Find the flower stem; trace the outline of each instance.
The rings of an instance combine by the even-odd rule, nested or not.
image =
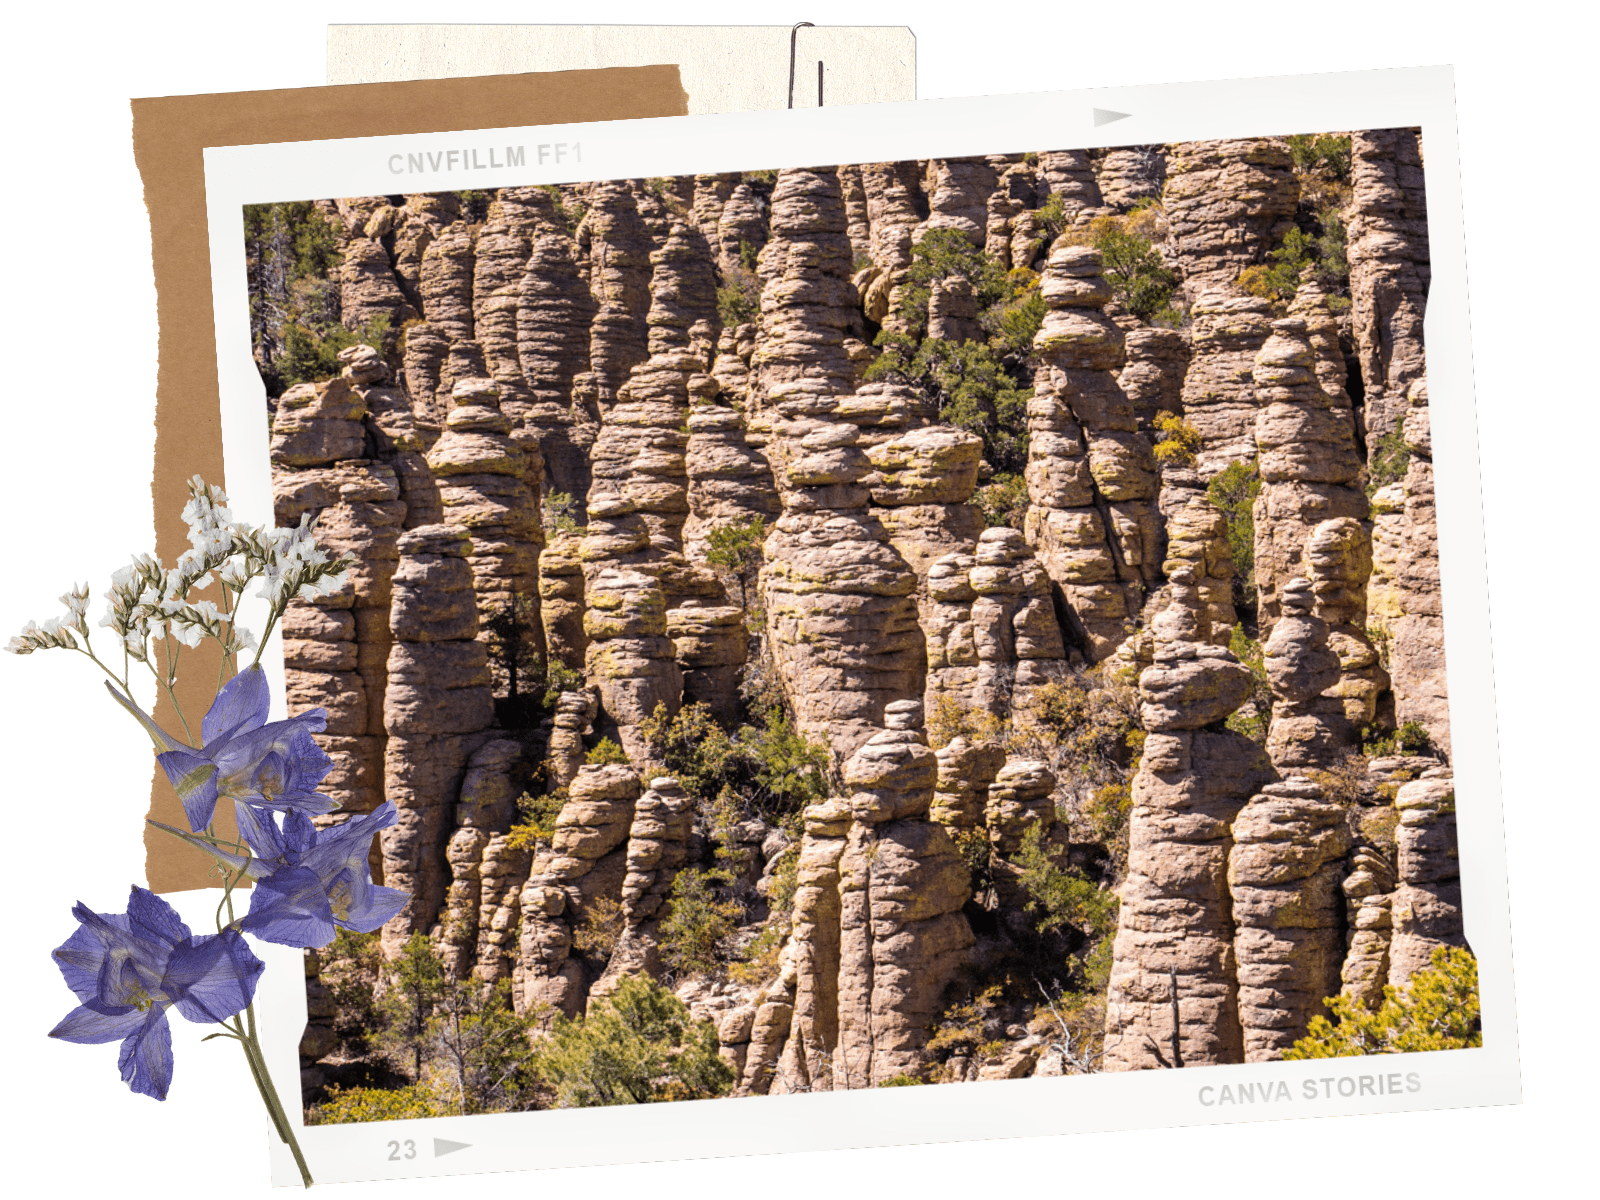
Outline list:
[[[236,1017],[234,1027],[238,1033],[259,1092],[268,1110],[280,1139],[289,1146],[301,1175],[305,1187],[312,1187],[313,1180],[297,1139],[267,1069],[256,1031],[253,1004],[245,1009],[248,1028],[241,1028]]]

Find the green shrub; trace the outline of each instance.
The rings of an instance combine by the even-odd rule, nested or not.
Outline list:
[[[989,483],[977,489],[972,500],[983,516],[986,527],[1007,527],[1022,530],[1030,503],[1030,496],[1024,475],[1014,472],[1002,472],[994,475]]]
[[[581,671],[574,669],[558,658],[550,658],[546,665],[546,687],[544,702],[546,709],[553,709],[560,695],[565,692],[582,690],[586,681]]]
[[[447,982],[436,1002],[429,1026],[429,1062],[436,1090],[452,1101],[454,1115],[468,1115],[525,1108],[534,1082],[528,1036],[538,1014],[517,1015],[512,1004],[510,979],[501,979],[488,989],[472,977]]]
[[[388,985],[380,1003],[386,1025],[383,1040],[386,1051],[396,1063],[408,1065],[414,1083],[422,1081],[423,1056],[428,1042],[430,1020],[435,1004],[445,992],[446,980],[443,965],[431,940],[422,932],[414,932],[385,973]]]
[[[1286,1061],[1369,1055],[1421,1052],[1482,1046],[1476,958],[1468,950],[1452,947],[1435,948],[1428,967],[1418,970],[1404,987],[1385,986],[1383,1002],[1375,1012],[1369,1011],[1355,998],[1337,994],[1323,1001],[1337,1019],[1337,1024],[1320,1015],[1312,1018],[1307,1035],[1282,1055]]]
[[[339,324],[323,324],[290,320],[282,326],[283,348],[277,364],[280,385],[285,390],[298,383],[322,381],[338,375],[344,366],[337,357],[340,352],[354,345],[367,345],[382,351],[390,325],[389,316],[379,315],[370,319],[359,328],[353,330]]]
[[[1398,417],[1395,430],[1379,436],[1373,446],[1369,465],[1366,491],[1369,498],[1382,488],[1405,478],[1411,461],[1411,451],[1405,439],[1405,416],[1402,412]]]
[[[1163,264],[1154,242],[1161,210],[1154,200],[1144,202],[1127,215],[1097,217],[1084,224],[1061,229],[1061,236],[1071,243],[1091,246],[1101,252],[1103,273],[1115,299],[1126,310],[1147,323],[1178,325],[1183,317],[1171,304],[1181,278]]]
[[[1074,867],[1060,865],[1046,847],[1040,827],[1036,824],[1025,831],[1016,861],[1021,868],[1020,881],[1030,897],[1025,910],[1035,915],[1035,926],[1042,932],[1050,932],[1066,926],[1078,930],[1094,940],[1114,932],[1119,905],[1116,894],[1095,884]]]
[[[1302,271],[1315,260],[1315,240],[1298,228],[1291,228],[1280,246],[1268,253],[1269,263],[1249,266],[1238,277],[1238,286],[1247,294],[1269,299],[1284,305],[1293,299],[1299,286]]]
[[[624,750],[616,741],[608,737],[604,737],[586,753],[585,762],[592,765],[629,765],[629,760]]]
[[[805,806],[827,797],[831,756],[826,748],[799,735],[781,708],[764,708],[753,713],[754,723],[743,724],[731,735],[723,730],[705,704],[690,704],[671,717],[662,705],[640,727],[654,757],[663,763],[690,795],[713,809],[713,817],[722,826],[753,818],[777,825],[797,816]]]
[[[1363,730],[1363,740],[1362,753],[1370,757],[1403,756],[1413,756],[1425,753],[1432,749],[1431,736],[1425,726],[1416,721],[1407,721],[1391,733],[1385,735],[1369,728]]]
[[[1047,241],[1053,241],[1066,229],[1068,222],[1064,196],[1058,192],[1052,192],[1045,201],[1034,213],[1035,227]]]
[[[1150,240],[1129,229],[1127,218],[1101,217],[1089,222],[1089,243],[1101,252],[1103,271],[1114,296],[1126,310],[1143,321],[1176,324],[1180,318],[1170,303],[1180,281],[1179,276],[1165,266]]]
[[[366,1087],[342,1088],[336,1085],[328,1088],[328,1097],[323,1103],[308,1107],[305,1119],[307,1125],[320,1125],[417,1119],[453,1115],[455,1110],[448,1100],[440,1096],[432,1083],[418,1083],[394,1089]]]
[[[1241,663],[1250,670],[1252,678],[1252,691],[1248,702],[1226,719],[1226,728],[1251,739],[1261,746],[1265,746],[1270,724],[1272,705],[1272,695],[1264,665],[1264,649],[1260,642],[1249,637],[1241,622],[1233,627],[1230,636],[1229,649]]]
[[[1161,411],[1155,415],[1154,424],[1159,437],[1153,447],[1154,458],[1163,466],[1186,467],[1193,465],[1202,443],[1201,433],[1176,413]]]
[[[914,337],[926,337],[929,306],[933,283],[960,277],[970,283],[980,315],[999,301],[1011,299],[1013,286],[1005,266],[972,244],[962,232],[951,229],[937,229],[928,232],[913,250],[913,259],[899,293],[896,313]]]
[[[320,980],[330,991],[334,1009],[331,1026],[339,1040],[338,1048],[345,1057],[353,1058],[365,1054],[372,1048],[383,1018],[374,990],[383,963],[379,933],[361,934],[339,928],[332,943],[314,952],[320,960]]]
[[[913,250],[913,261],[897,293],[895,315],[900,328],[884,328],[874,339],[880,356],[865,371],[866,381],[886,380],[914,387],[938,413],[940,421],[974,432],[984,439],[984,458],[996,472],[1020,474],[1027,461],[1026,405],[1031,396],[1031,343],[1046,310],[1033,271],[1011,271],[952,229],[930,231]],[[965,279],[973,290],[980,324],[989,340],[950,341],[928,337],[928,308],[934,284],[954,278]]]
[[[1253,459],[1250,463],[1232,462],[1211,480],[1207,488],[1207,498],[1225,517],[1227,524],[1227,540],[1234,566],[1234,604],[1253,612],[1256,604],[1256,583],[1254,571],[1254,530],[1253,505],[1262,485],[1257,462]]]
[[[744,910],[738,903],[718,899],[713,889],[714,883],[722,881],[719,872],[689,868],[678,871],[669,893],[666,916],[662,922],[659,940],[663,961],[681,977],[696,975],[721,977],[729,944]]]
[[[724,281],[717,289],[717,309],[719,318],[724,328],[735,328],[740,325],[754,322],[759,318],[762,286],[759,278],[751,269],[737,265],[725,274]]]
[[[882,1088],[925,1085],[926,1081],[915,1076],[904,1074],[900,1074],[881,1081],[875,1086]]]
[[[732,1068],[719,1057],[716,1030],[710,1021],[692,1022],[686,1007],[666,990],[643,978],[627,977],[611,995],[593,1001],[581,1021],[558,1017],[550,1037],[534,1049],[532,1068],[554,1090],[556,1107],[586,1107],[708,1098],[726,1094],[734,1083]]]
[[[568,789],[564,787],[551,792],[539,792],[523,791],[516,804],[523,819],[512,827],[508,835],[509,846],[516,849],[535,849],[539,840],[548,841],[553,837],[557,818],[568,797]]]
[[[548,530],[563,533],[575,532],[582,527],[579,518],[585,508],[581,501],[564,492],[551,492],[545,496],[542,507],[544,527]]]
[[[706,561],[709,566],[727,571],[738,581],[740,589],[740,607],[748,608],[749,585],[763,560],[763,548],[766,532],[764,519],[760,515],[714,527],[708,531]]]
[[[1350,136],[1310,135],[1292,135],[1287,139],[1294,169],[1301,173],[1317,173],[1338,181],[1348,181],[1352,164],[1352,140]]]
[[[936,697],[926,713],[926,735],[929,745],[936,750],[942,748],[959,736],[974,742],[1006,739],[1010,726],[1006,719],[988,710],[964,704],[946,692]]]
[[[1003,1003],[1003,987],[997,983],[983,988],[971,999],[951,1004],[941,1016],[937,1028],[927,1044],[928,1054],[937,1059],[945,1060],[959,1055],[984,1060],[996,1058],[1006,1050],[1006,1041],[990,1036],[988,1030],[995,1012]]]
[[[1028,268],[1016,268],[1006,274],[1010,292],[981,314],[980,325],[990,336],[990,348],[1003,357],[1020,362],[1031,356],[1034,339],[1041,327],[1048,308],[1042,296],[1040,275]]]
[[[1308,266],[1327,294],[1326,307],[1335,314],[1349,308],[1348,287],[1347,232],[1341,214],[1350,196],[1351,140],[1348,136],[1296,135],[1288,138],[1295,174],[1300,186],[1300,210],[1296,226],[1287,233],[1282,244],[1267,254],[1267,262],[1247,268],[1239,277],[1238,284],[1244,292],[1270,299],[1281,308],[1292,300],[1300,285],[1302,273]]]

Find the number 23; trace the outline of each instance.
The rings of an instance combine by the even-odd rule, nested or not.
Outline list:
[[[415,1141],[407,1139],[403,1144],[405,1148],[404,1154],[401,1153],[401,1142],[392,1140],[387,1143],[390,1149],[388,1161],[410,1160],[416,1157]]]

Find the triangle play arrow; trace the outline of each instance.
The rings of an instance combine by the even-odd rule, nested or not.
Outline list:
[[[433,1142],[435,1157],[441,1157],[470,1147],[470,1144],[435,1138]]]
[[[1097,108],[1093,110],[1093,123],[1096,127],[1111,123],[1128,118],[1131,114]]]

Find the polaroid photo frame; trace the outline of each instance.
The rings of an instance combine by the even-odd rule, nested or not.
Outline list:
[[[1420,130],[1426,197],[1426,388],[1389,401],[1428,413],[1435,499],[1453,802],[1444,788],[1394,775],[1391,785],[1430,821],[1453,810],[1459,858],[1460,932],[1478,962],[1482,1047],[1314,1061],[1210,1061],[1177,1069],[1118,1070],[913,1087],[873,1087],[599,1108],[567,1108],[302,1128],[304,1150],[320,1182],[900,1144],[1515,1103],[1520,1093],[1452,76],[1445,67],[819,109],[209,149],[205,161],[227,482],[238,512],[261,513],[273,505],[266,399],[252,349],[240,215],[247,204],[681,177],[712,173],[945,159],[1371,130]],[[262,1001],[275,1077],[295,1078],[297,1034],[308,1018],[298,954],[268,946]],[[1123,1052],[1157,1068],[1184,1052],[1200,1000],[1180,991],[1185,1011],[1165,1016],[1158,970],[1139,996],[1125,994],[1145,1044]],[[1256,341],[1277,337],[1278,358],[1255,363],[1254,385],[1262,390],[1303,388],[1312,369],[1292,330],[1275,329]],[[1085,255],[1073,254],[1046,270],[1046,300],[1075,313],[1074,288],[1097,292]],[[1272,1045],[1272,1018],[1258,1014],[1239,1046]],[[826,389],[800,386],[786,400],[813,414],[834,411],[814,398]],[[1277,592],[1283,613],[1308,611],[1308,590],[1297,585]],[[274,1182],[298,1181],[286,1148],[273,1144]],[[1070,361],[1059,378],[1041,385],[1067,397],[1083,385]],[[1221,648],[1172,652],[1165,661],[1216,661]],[[1156,641],[1204,643],[1205,634],[1170,627]],[[869,724],[915,726],[892,710]],[[1150,1035],[1168,1019],[1177,1046]],[[808,478],[798,466],[787,487],[798,495]],[[273,644],[265,660],[281,671],[282,644]],[[1205,609],[1192,595],[1169,611]],[[1234,853],[1249,834],[1235,828]]]

